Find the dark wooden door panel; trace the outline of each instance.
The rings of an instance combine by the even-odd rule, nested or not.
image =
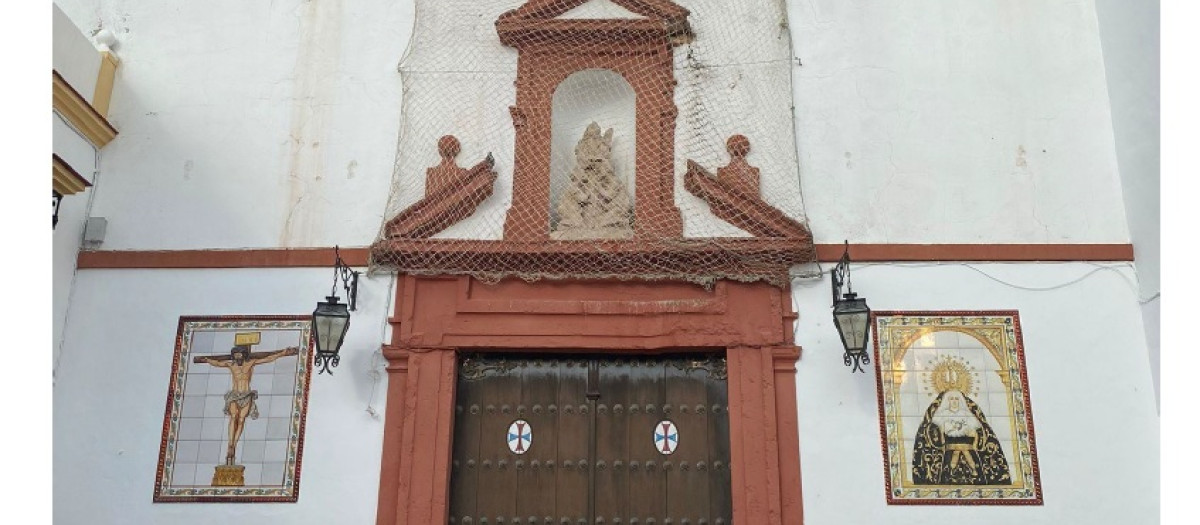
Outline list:
[[[631,367],[628,360],[614,359],[598,359],[599,396],[596,401],[596,438],[595,481],[595,522],[611,523],[628,518],[628,501],[630,490],[630,482],[625,466],[629,459],[629,445],[627,437],[631,431],[624,407],[628,403]]]
[[[639,518],[639,523],[647,523],[647,518],[653,517],[660,523],[666,514],[666,480],[660,468],[660,454],[656,449],[653,437],[654,426],[661,420],[661,409],[665,395],[665,369],[658,360],[640,360],[631,369],[627,398],[628,430],[626,437],[628,456],[629,477],[631,488],[628,502],[629,516]]]
[[[557,429],[548,429],[542,439],[556,441],[557,451],[553,471],[556,482],[555,507],[556,524],[582,524],[587,522],[589,471],[586,465],[588,456],[588,433],[590,414],[586,409],[587,361],[582,359],[558,359],[559,381],[555,401],[559,415]]]
[[[707,473],[709,481],[709,524],[726,525],[732,523],[732,497],[731,474],[729,465],[730,455],[727,374],[725,359],[709,359],[709,365],[706,369],[709,379],[706,384],[708,402],[707,421],[709,458],[707,462]]]
[[[484,395],[480,392],[483,385],[479,382],[459,380],[457,387],[455,410],[454,441],[454,451],[451,474],[454,480],[454,488],[450,492],[451,520],[456,521],[459,516],[476,516],[477,498],[479,491],[479,476],[480,468],[478,464]]]
[[[451,473],[451,522],[479,524],[484,517],[494,521],[497,517],[512,518],[515,514],[517,505],[516,470],[513,464],[514,455],[509,451],[506,439],[507,429],[516,418],[517,407],[520,403],[522,389],[521,364],[512,360],[475,357],[463,360],[460,366],[456,397],[455,441],[452,466],[457,465]],[[468,502],[473,499],[476,505],[457,507],[458,502]],[[478,434],[474,438],[467,434]],[[458,407],[464,408],[460,414]]]
[[[666,379],[666,396],[663,407],[663,419],[673,422],[677,429],[679,438],[674,454],[663,456],[663,466],[667,481],[667,514],[676,524],[685,518],[694,523],[703,518],[707,520],[709,511],[709,496],[707,472],[700,473],[699,464],[709,461],[707,410],[700,410],[707,402],[706,374],[700,370],[688,369],[688,361],[672,360],[665,363]]]
[[[559,357],[540,355],[493,354],[465,357],[460,366],[455,417],[455,436],[451,493],[451,519],[453,523],[546,523],[565,524],[604,523],[731,523],[727,395],[723,356],[619,357]],[[510,446],[509,427],[517,421],[531,432],[531,440],[514,451]],[[664,451],[663,432],[670,427],[671,440]]]
[[[559,428],[557,411],[549,408],[556,403],[559,392],[559,381],[563,374],[559,369],[561,363],[558,359],[527,359],[522,366],[522,387],[521,402],[518,406],[517,417],[526,421],[533,432],[533,440],[528,451],[513,460],[517,470],[517,506],[516,517],[525,523],[541,523],[557,514],[557,485],[552,465],[557,461],[559,444],[555,437],[555,429]]]

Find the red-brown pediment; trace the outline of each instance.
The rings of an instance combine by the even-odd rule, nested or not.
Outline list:
[[[501,21],[508,18],[523,20],[548,20],[553,19],[594,0],[530,0],[520,7],[506,13],[500,17]],[[611,2],[635,14],[648,18],[668,21],[685,19],[690,14],[688,10],[668,0],[608,0]]]
[[[684,182],[685,189],[705,201],[717,217],[759,238],[782,238],[798,240],[808,244],[812,244],[812,235],[807,227],[765,201],[759,195],[747,192],[743,189],[715,177],[696,162],[688,159]]]
[[[432,236],[473,214],[478,206],[485,200],[492,195],[493,187],[498,175],[494,170],[494,160],[490,153],[487,158],[469,169],[459,169],[450,177],[434,186],[427,182],[427,195],[404,210],[386,223],[385,232],[388,239],[424,239]],[[434,181],[435,177],[430,177],[430,182]]]
[[[730,162],[714,175],[690,160],[683,188],[705,201],[715,216],[745,231],[750,237],[684,237],[683,219],[675,202],[675,133],[678,110],[674,103],[673,46],[692,38],[687,9],[666,0],[532,0],[500,16],[495,23],[502,43],[521,50],[516,80],[517,104],[510,107],[515,132],[511,200],[505,216],[503,237],[492,241],[431,237],[470,215],[492,192],[497,176],[490,159],[469,169],[456,165],[457,142],[446,136],[438,143],[442,162],[427,171],[426,196],[388,222],[383,237],[372,246],[372,260],[407,274],[467,274],[493,281],[514,276],[532,278],[681,280],[707,284],[724,279],[767,282],[786,287],[791,266],[812,261],[816,256],[809,228],[761,198],[758,169],[748,162],[749,141],[741,134],[728,139]],[[589,213],[590,221],[572,225],[587,235],[564,234],[561,202],[551,203],[550,153],[552,96],[556,87],[568,74],[589,69],[608,69],[621,75],[635,91],[637,123],[634,179],[637,199],[635,206],[615,205],[616,213]],[[576,206],[594,211],[593,202],[622,202],[603,190],[595,201],[586,190]],[[624,225],[619,220],[623,209],[629,209]],[[559,212],[552,228],[551,208]]]
[[[668,0],[608,0],[618,6],[642,18],[628,18],[564,19],[559,16],[594,0],[531,0],[518,8],[504,13],[495,22],[502,41],[506,45],[516,47],[531,43],[584,38],[593,41],[611,36],[617,39],[665,39],[673,43],[687,42],[692,38],[692,32],[687,20],[688,10]]]

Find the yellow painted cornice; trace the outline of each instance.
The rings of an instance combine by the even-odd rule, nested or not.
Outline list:
[[[52,160],[53,190],[62,195],[69,195],[81,192],[92,184],[80,175],[68,164],[55,154],[52,154]]]
[[[101,62],[93,97],[92,105],[102,117],[107,117],[115,80],[115,73],[120,61],[115,54],[104,50],[101,54]]]
[[[118,133],[111,123],[74,89],[55,71],[53,75],[53,109],[65,118],[77,129],[97,148],[101,148],[113,139]]]

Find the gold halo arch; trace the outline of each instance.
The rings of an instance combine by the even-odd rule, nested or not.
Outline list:
[[[896,346],[899,350],[893,360],[895,362],[900,362],[914,343],[923,336],[943,331],[957,332],[968,335],[982,344],[987,351],[991,354],[997,365],[996,373],[1003,382],[1011,388],[1010,376],[1005,358],[1006,350],[986,339],[978,336],[976,332],[980,330],[998,330],[1001,335],[1000,340],[1005,342],[1004,330],[1002,326],[991,327],[987,326],[982,327],[946,326],[928,326],[920,327],[906,334]]]
[[[973,396],[977,393],[975,387],[971,371],[962,360],[946,357],[941,359],[928,374],[927,382],[938,395],[950,390],[956,390],[966,395]]]

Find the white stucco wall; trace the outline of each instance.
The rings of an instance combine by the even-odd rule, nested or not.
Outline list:
[[[59,207],[59,221],[53,232],[52,241],[52,322],[53,334],[52,338],[54,362],[58,361],[58,353],[61,348],[63,328],[67,320],[70,296],[75,273],[77,256],[82,240],[83,231],[87,216],[87,210],[97,188],[93,186],[80,193],[64,196]],[[88,181],[96,185],[95,166],[96,157],[94,148],[55,113],[52,117],[53,151]]]
[[[89,39],[56,2],[53,7],[52,32],[53,36],[52,51],[52,68],[87,101],[92,101],[95,90],[101,59],[99,52]]]
[[[95,202],[94,213],[110,218],[106,249],[175,249],[355,245],[367,246],[378,231],[392,173],[400,115],[400,80],[396,68],[411,30],[411,2],[354,2],[346,0],[247,2],[236,0],[189,2],[59,0],[65,12],[85,28],[104,27],[113,31],[121,41],[120,89],[114,94],[109,117],[121,134],[105,148],[106,192]]]
[[[1096,0],[1096,8],[1103,51],[1108,91],[1113,111],[1113,131],[1126,212],[1136,259],[1141,298],[1146,303],[1142,308],[1149,353],[1158,390],[1160,305],[1156,296],[1160,291],[1160,182],[1159,23],[1159,1],[1133,2],[1113,0]]]
[[[1158,423],[1132,273],[1127,265],[1061,264],[879,265],[853,268],[854,285],[874,309],[1016,309],[1020,311],[1045,506],[1038,507],[889,507],[885,501],[874,373],[852,375],[841,363],[841,348],[828,310],[828,280],[795,282],[794,297],[799,314],[797,342],[804,348],[797,375],[805,517],[808,525],[851,523],[924,523],[934,518],[974,523],[1155,523],[1158,510]],[[290,523],[373,523],[383,423],[365,412],[368,405],[383,414],[386,379],[374,383],[367,371],[382,364],[373,354],[387,337],[384,328],[392,291],[389,278],[365,279],[342,362],[335,375],[312,377],[300,501],[294,505],[152,504],[151,499],[165,397],[178,315],[199,314],[306,314],[330,277],[325,269],[255,270],[91,270],[80,272],[73,301],[74,316],[58,371],[54,402],[55,513],[60,522],[129,523],[260,523],[267,519]],[[1138,490],[1107,498],[1116,477]],[[1027,288],[1056,287],[1084,276],[1082,281],[1051,291],[1024,291],[992,279]]]
[[[1143,300],[1159,292],[1160,212],[1159,182],[1160,178],[1159,81],[1159,2],[1155,0],[1134,3],[1115,0],[1096,0],[1096,9],[1103,52],[1108,94],[1111,100],[1115,149],[1124,195],[1124,202],[1137,261],[1137,271]]]
[[[1092,1],[930,1],[920,7],[864,0],[788,0],[790,31],[800,64],[791,67],[804,207],[819,243],[1130,242],[1123,205],[1100,39]],[[103,183],[90,214],[110,219],[104,249],[197,249],[367,245],[377,234],[393,176],[403,92],[396,68],[412,31],[413,3],[316,0],[177,2],[118,0],[57,0],[83,32],[109,28],[121,41],[120,89],[115,92],[109,118],[122,132],[102,153]],[[1152,523],[1157,516],[1157,421],[1136,294],[1117,273],[1105,270],[1058,291],[1032,292],[1006,287],[962,266],[856,268],[853,283],[875,309],[1019,309],[1022,315],[1045,507],[888,507],[884,497],[874,376],[848,373],[829,315],[828,281],[797,281],[795,292],[803,356],[797,369],[806,524],[917,523],[948,519],[966,523]],[[368,370],[382,340],[391,294],[387,278],[364,280],[345,359],[335,375],[312,378],[300,500],[296,505],[151,504],[151,498],[173,342],[180,314],[308,314],[331,278],[326,269],[264,269],[256,270],[84,270],[76,278],[54,392],[55,515],[62,523],[373,523],[383,423],[364,412],[370,402],[381,415],[386,384],[381,380],[372,399]],[[1088,264],[975,266],[1009,282],[1035,287],[1061,284],[1096,268]],[[57,277],[60,239],[77,239],[83,216],[68,197],[55,242]],[[464,141],[462,159],[483,157],[486,147]],[[479,115],[508,120],[506,99]],[[56,324],[62,298],[55,277]]]
[[[60,348],[75,268],[76,255],[79,249],[87,209],[95,190],[90,188],[81,193],[64,196],[59,208],[59,222],[53,233],[52,276],[52,341],[55,363]],[[55,3],[52,15],[52,66],[81,96],[90,101],[94,92],[100,64],[100,55],[89,39]],[[52,151],[90,182],[95,183],[96,158],[94,149],[89,142],[69,126],[64,119],[55,113],[52,117]]]
[[[794,69],[795,108],[803,187],[812,229],[819,242],[973,243],[978,242],[1050,243],[1129,242],[1124,219],[1095,13],[1092,1],[1050,0],[1034,2],[934,0],[919,5],[863,0],[789,0],[788,7],[794,48],[803,65]]]
[[[809,219],[818,241],[938,243],[1001,242],[1128,242],[1105,86],[1104,68],[1093,3],[1056,0],[1032,3],[935,1],[916,10],[904,5],[856,0],[788,1],[793,46],[804,65],[792,68],[801,178]],[[86,29],[108,27],[121,39],[123,89],[114,95],[110,117],[122,134],[106,148],[104,165],[115,173],[94,211],[110,218],[109,249],[180,249],[297,246],[368,245],[379,228],[395,161],[402,92],[397,66],[412,31],[413,5],[409,2],[368,3],[336,1],[252,3],[224,0],[206,4],[83,0],[60,0],[64,11]],[[464,140],[464,159],[482,157],[489,147]],[[497,99],[487,113],[506,121],[508,100]],[[430,115],[409,115],[424,122]]]
[[[91,270],[79,274],[54,393],[54,514],[56,523],[149,524],[374,523],[381,454],[386,377],[375,383],[368,371],[381,368],[382,358],[374,356],[385,336],[383,327],[391,304],[391,278],[362,279],[358,304],[342,351],[344,356],[332,376],[313,374],[310,384],[307,430],[304,439],[299,503],[292,504],[155,504],[151,502],[178,319],[180,315],[310,314],[331,281],[328,269],[268,270],[123,271]],[[377,419],[366,411],[369,405],[380,415]]]
[[[1068,523],[1147,524],[1159,523],[1159,422],[1145,349],[1133,272],[1126,264],[1099,271],[1077,283],[1052,291],[1027,291],[1002,284],[976,271],[1017,286],[1038,289],[1066,284],[1101,267],[1084,263],[1056,264],[899,265],[855,266],[852,272],[854,288],[874,310],[948,310],[1017,309],[1020,314],[1037,451],[1045,502],[1044,506],[944,507],[886,505],[875,372],[853,374],[842,363],[842,349],[830,312],[828,280],[799,282],[793,291],[798,311],[797,343],[804,348],[796,371],[805,525],[830,525],[852,523],[924,524],[932,522],[981,524],[1059,524]]]

